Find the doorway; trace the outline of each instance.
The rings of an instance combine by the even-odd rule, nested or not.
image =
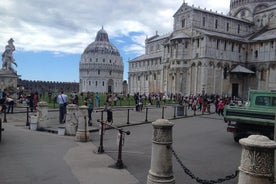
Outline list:
[[[238,97],[239,96],[239,92],[238,94],[239,88],[239,84],[237,83],[232,83],[232,97],[235,97],[233,96]]]
[[[107,87],[108,93],[113,93],[113,92],[114,88],[113,90],[114,86],[114,83],[112,79],[109,79],[108,82],[108,86]]]

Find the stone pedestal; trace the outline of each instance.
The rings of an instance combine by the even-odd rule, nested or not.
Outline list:
[[[48,117],[48,103],[43,101],[39,102],[38,101],[37,109],[38,125],[38,130],[42,130],[48,127],[47,123]]]
[[[272,175],[273,177],[274,155],[274,151],[276,148],[276,143],[268,138],[264,136],[260,135],[252,135],[247,138],[241,139],[240,143],[242,146],[241,164],[239,168],[240,171],[239,176],[239,180],[238,184],[273,184],[273,180]]]
[[[15,73],[9,70],[0,69],[0,90],[3,91],[5,89],[9,90],[8,91],[8,93],[10,93],[12,98],[16,99],[17,98],[16,93],[16,92],[18,81],[19,76]],[[11,89],[15,90],[14,93],[11,91],[10,91]]]
[[[78,119],[78,128],[76,134],[76,141],[83,142],[87,142],[89,137],[88,130],[87,118],[88,110],[87,112],[88,107],[86,106],[81,106],[79,107],[80,113],[80,115]]]
[[[67,105],[67,107],[66,122],[65,131],[66,135],[75,136],[76,134],[77,129],[78,121],[80,115],[79,114],[79,110],[77,105],[73,104],[71,104]]]
[[[175,179],[173,175],[172,164],[172,151],[170,148],[172,144],[172,128],[174,124],[165,119],[159,119],[152,123],[154,129],[153,132],[152,149],[151,162],[151,166],[148,175],[147,180],[147,184],[175,184]]]

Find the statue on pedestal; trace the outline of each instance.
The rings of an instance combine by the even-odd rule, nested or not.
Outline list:
[[[17,72],[12,68],[12,64],[14,64],[16,67],[17,65],[13,56],[13,52],[15,51],[15,46],[13,44],[14,40],[12,38],[8,41],[8,45],[6,45],[4,53],[2,55],[2,70],[6,70],[11,71],[15,73]]]

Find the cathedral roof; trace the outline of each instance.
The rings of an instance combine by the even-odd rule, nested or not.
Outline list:
[[[202,33],[203,34],[211,36],[219,37],[227,39],[230,39],[242,41],[246,41],[247,40],[243,37],[237,36],[235,36],[231,34],[227,34],[213,31],[205,30],[201,29],[197,29],[197,31]]]
[[[255,41],[266,40],[275,39],[276,37],[276,29],[272,29],[267,31],[266,31],[263,33],[259,35],[253,39],[251,40]]]
[[[179,32],[174,32],[173,34],[173,38],[172,36],[171,40],[180,39],[186,38],[190,38],[190,36],[185,33],[181,31]]]
[[[128,62],[132,62],[144,60],[151,59],[155,58],[162,57],[162,52],[158,52],[156,53],[148,54],[144,54],[133,59]]]

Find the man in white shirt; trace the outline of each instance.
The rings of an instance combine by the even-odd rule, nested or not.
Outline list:
[[[59,94],[57,98],[57,102],[59,105],[59,122],[61,123],[65,123],[66,115],[66,106],[68,103],[68,96],[61,91],[60,96]]]

